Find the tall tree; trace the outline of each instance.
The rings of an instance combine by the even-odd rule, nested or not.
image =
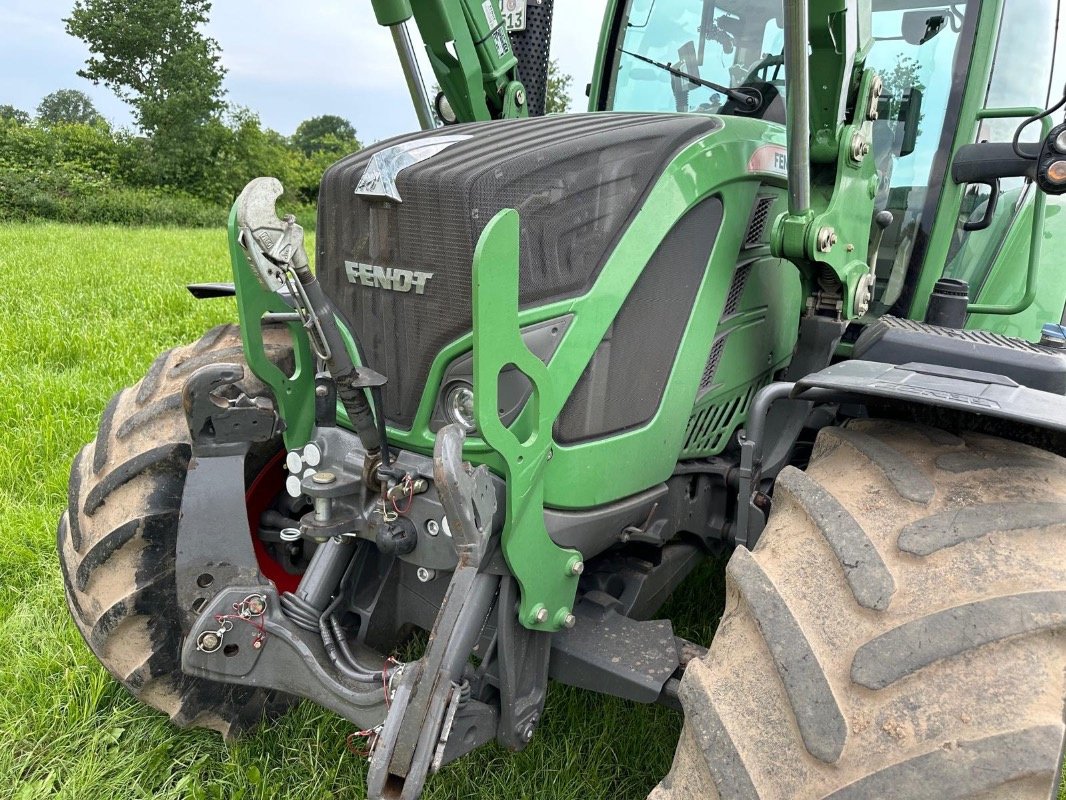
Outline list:
[[[61,89],[46,95],[41,101],[37,109],[37,119],[45,125],[68,124],[92,124],[103,120],[89,97],[83,92],[72,89]]]
[[[355,129],[348,120],[336,115],[321,115],[301,122],[291,138],[292,144],[306,155],[310,156],[322,151],[336,149],[338,145],[343,145],[348,151],[360,148]]]
[[[210,0],[76,0],[70,17],[65,20],[67,32],[85,41],[91,54],[79,75],[107,86],[133,106],[138,126],[151,137],[153,151],[159,167],[161,181],[191,189],[208,167],[223,101],[223,76],[218,42],[201,32],[211,10]]]
[[[570,97],[570,91],[573,81],[572,76],[562,71],[557,60],[553,58],[549,63],[545,91],[545,114],[560,113],[565,113],[569,111],[571,102]]]

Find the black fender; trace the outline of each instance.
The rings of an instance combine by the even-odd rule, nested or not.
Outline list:
[[[1010,377],[976,370],[914,362],[898,365],[859,360],[850,360],[833,365],[796,381],[789,394],[792,398],[816,401],[876,398],[941,407],[1010,421],[1044,429],[1066,432],[1066,395],[1023,386]]]
[[[812,404],[839,403],[866,405],[872,400],[929,406],[1066,434],[1066,394],[1045,391],[1022,385],[1009,376],[970,369],[917,362],[893,364],[861,360],[847,360],[811,373],[793,382],[774,382],[757,392],[750,408],[745,430],[740,433],[741,458],[738,472],[738,518],[732,537],[734,544],[753,548],[765,524],[768,506],[765,492],[785,461],[764,455],[764,450],[774,437],[767,430],[767,418],[771,405],[781,400],[792,399]]]

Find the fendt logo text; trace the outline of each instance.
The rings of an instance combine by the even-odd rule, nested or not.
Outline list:
[[[346,261],[345,266],[347,276],[350,282],[372,288],[376,287],[403,293],[408,293],[413,289],[418,296],[424,294],[427,282],[433,277],[434,273],[379,266],[365,263]]]

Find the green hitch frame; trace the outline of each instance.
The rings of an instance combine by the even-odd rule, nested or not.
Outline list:
[[[485,228],[475,250],[473,265],[473,363],[475,391],[474,408],[479,434],[502,457],[506,482],[506,518],[502,538],[503,555],[521,588],[518,618],[526,628],[551,632],[573,625],[573,607],[579,576],[584,566],[580,552],[555,545],[545,527],[543,513],[545,468],[554,455],[551,428],[561,408],[548,368],[524,343],[518,325],[519,271],[519,214],[507,208],[496,215]],[[534,410],[529,433],[504,426],[497,413],[498,374],[513,363],[527,378],[533,387],[529,403]]]

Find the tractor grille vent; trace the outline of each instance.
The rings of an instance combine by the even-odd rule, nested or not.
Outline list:
[[[743,422],[755,393],[769,381],[770,377],[768,373],[763,378],[728,395],[694,413],[688,423],[681,458],[703,457],[717,454],[723,450],[734,430]]]
[[[422,132],[376,144],[333,165],[323,177],[319,199],[316,271],[328,296],[350,320],[368,366],[388,377],[383,393],[385,416],[395,428],[411,427],[434,362],[444,347],[472,330],[471,267],[475,247],[484,228],[501,209],[517,209],[521,222],[519,301],[523,309],[586,293],[665,166],[686,145],[722,125],[712,116],[602,113],[565,115],[449,126],[445,131]],[[386,201],[354,192],[371,157],[387,148],[432,140],[441,135],[463,135],[468,137],[398,172],[395,183],[403,202]],[[377,268],[433,273],[422,293],[352,283],[345,262]],[[658,332],[662,316],[646,320],[646,328]],[[669,353],[656,337],[644,347]],[[623,392],[617,403],[628,405]]]
[[[634,428],[649,421],[660,405],[676,355],[664,358],[664,354],[676,354],[689,320],[698,291],[706,273],[706,254],[711,252],[722,220],[722,202],[712,196],[690,209],[663,240],[640,274],[599,349],[585,370],[559,416],[554,429],[555,441],[568,444]]]
[[[728,333],[720,336],[714,341],[709,358],[703,373],[700,385],[700,393],[706,391],[712,384],[728,337]]]
[[[729,290],[723,312],[723,316],[731,316],[737,312],[746,284],[751,272],[752,262],[746,262],[737,267]]]
[[[752,247],[765,243],[765,234],[770,212],[776,198],[772,196],[764,196],[757,198],[744,242],[744,247]]]

